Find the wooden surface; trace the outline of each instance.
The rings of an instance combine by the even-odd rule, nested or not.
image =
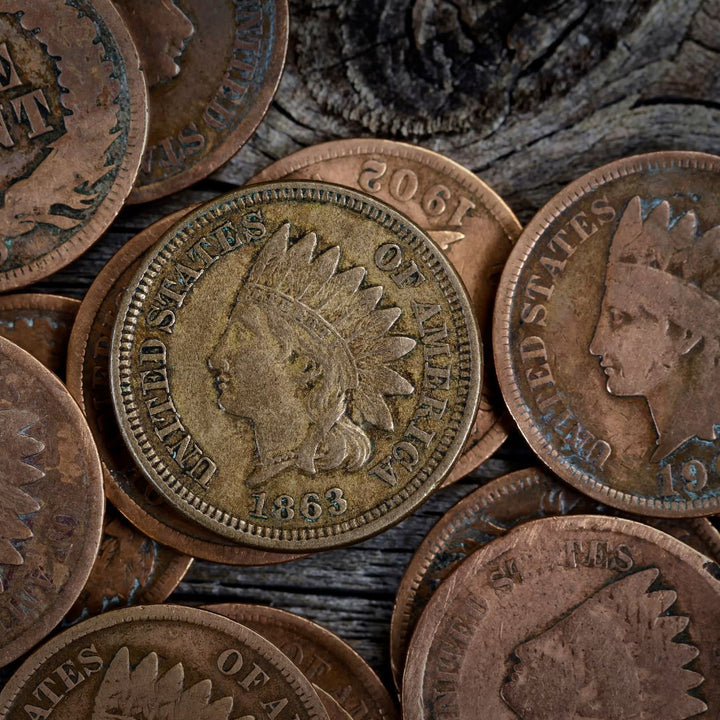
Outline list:
[[[245,181],[271,162],[304,146],[331,139],[358,136],[377,136],[413,142],[444,153],[475,171],[501,194],[524,222],[566,183],[598,165],[637,152],[668,149],[718,151],[720,128],[719,67],[720,0],[490,0],[486,2],[418,0],[411,4],[395,0],[298,0],[291,2],[290,58],[276,99],[255,136],[221,171],[193,188],[162,201],[125,209],[104,238],[71,266],[32,289],[81,297],[104,262],[137,231],[178,207],[210,198]],[[418,543],[443,511],[476,486],[477,482],[531,464],[530,452],[515,436],[471,479],[438,493],[415,515],[388,532],[358,546],[321,554],[292,564],[259,568],[237,568],[198,561],[171,600],[186,603],[242,601],[268,603],[314,619],[350,642],[391,687],[387,646],[393,598],[405,567]]]

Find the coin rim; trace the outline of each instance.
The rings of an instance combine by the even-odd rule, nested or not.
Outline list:
[[[117,47],[126,67],[129,92],[129,125],[125,153],[120,163],[117,175],[110,189],[95,212],[77,233],[73,233],[67,241],[28,263],[7,271],[0,271],[0,292],[14,290],[45,278],[63,268],[76,259],[95,243],[111,224],[122,208],[130,193],[141,164],[147,140],[148,124],[148,96],[144,74],[141,69],[137,50],[124,22],[110,0],[91,0],[91,4],[100,20],[105,24]]]
[[[281,80],[286,61],[289,38],[289,11],[288,0],[271,0],[275,7],[278,30],[265,75],[262,88],[244,119],[216,148],[213,152],[203,156],[201,161],[168,178],[144,185],[134,186],[127,199],[129,205],[144,203],[161,198],[186,188],[206,177],[226,163],[253,135],[266,114],[275,96]],[[236,0],[232,0],[235,9]]]
[[[443,456],[412,493],[405,488],[389,497],[396,498],[405,495],[396,505],[376,518],[368,519],[380,502],[350,520],[322,527],[322,535],[304,536],[314,529],[283,530],[250,523],[210,505],[190,491],[167,470],[163,476],[143,456],[141,444],[135,436],[126,408],[132,413],[137,412],[130,385],[123,389],[123,381],[130,373],[129,354],[140,312],[140,303],[135,300],[136,293],[146,298],[148,289],[145,275],[156,276],[152,266],[171,252],[165,246],[177,241],[182,231],[180,223],[165,234],[139,268],[119,309],[113,334],[111,358],[111,383],[115,409],[122,434],[136,461],[156,489],[185,515],[216,532],[252,547],[303,551],[335,548],[369,538],[397,523],[421,504],[440,484],[460,453],[475,417],[481,385],[482,350],[479,332],[470,301],[461,280],[445,255],[423,231],[398,211],[361,193],[336,184],[298,181],[264,184],[239,189],[209,201],[183,218],[182,224],[201,222],[207,214],[216,218],[218,208],[229,211],[287,201],[314,201],[361,214],[366,207],[365,218],[373,211],[385,213],[400,227],[405,226],[411,231],[403,242],[417,241],[419,250],[428,254],[434,262],[433,270],[439,266],[455,296],[467,335],[461,342],[466,345],[467,389],[462,416],[456,423],[457,429]],[[182,497],[167,483],[173,483],[186,491]],[[414,478],[434,461],[430,456]],[[144,438],[145,432],[138,423],[136,431]],[[249,525],[248,531],[239,529]]]
[[[545,204],[526,227],[511,254],[505,267],[499,284],[493,321],[493,351],[499,384],[506,403],[520,431],[539,459],[561,478],[580,491],[601,502],[629,512],[656,517],[696,517],[716,513],[720,507],[720,496],[699,498],[691,501],[666,500],[646,497],[616,489],[578,469],[551,444],[535,421],[516,379],[511,348],[518,331],[511,326],[513,306],[518,298],[517,287],[527,259],[549,226],[568,208],[587,194],[617,179],[645,172],[683,168],[720,172],[720,156],[691,151],[661,151],[635,155],[611,162],[585,174],[565,187]]]

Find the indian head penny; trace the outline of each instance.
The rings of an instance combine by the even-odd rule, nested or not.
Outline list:
[[[717,649],[720,638],[720,575],[717,564],[670,536],[648,526],[628,520],[595,516],[546,518],[521,525],[470,555],[435,593],[422,616],[411,642],[403,682],[403,720],[534,720],[592,718],[675,720],[716,717],[720,706],[720,684],[717,671]]]
[[[130,202],[144,202],[178,191],[207,176],[231,157],[252,134],[265,114],[278,86],[284,64],[288,38],[288,0],[116,0],[116,5],[136,41],[149,89],[150,122],[147,147]]]
[[[158,221],[127,242],[100,272],[83,299],[69,342],[67,382],[68,388],[84,412],[98,447],[102,463],[107,497],[135,526],[157,541],[187,555],[225,564],[260,565],[295,559],[298,555],[275,553],[241,546],[187,519],[154,491],[138,467],[122,439],[113,408],[109,374],[111,335],[122,296],[146,253],[170,227],[188,213],[186,208]]]
[[[79,595],[89,575],[100,543],[104,503],[100,462],[89,430],[81,412],[57,377],[26,352],[4,338],[0,338],[0,435],[3,449],[0,462],[0,667],[30,650],[57,625]]]
[[[311,683],[276,647],[248,628],[214,614],[193,608],[165,605],[121,609],[89,620],[55,637],[29,657],[0,693],[0,716],[3,720],[53,718],[61,720],[246,720],[254,719],[295,720],[328,720],[328,716]]]
[[[480,386],[480,344],[470,303],[462,284],[443,254],[416,225],[384,204],[354,191],[323,183],[285,182],[251,187],[228,194],[189,214],[161,239],[143,263],[128,290],[116,321],[111,358],[113,392],[121,429],[138,463],[159,492],[184,514],[220,534],[252,546],[287,551],[308,551],[338,546],[369,537],[403,518],[425,499],[444,478],[462,448],[474,418]]]
[[[561,477],[601,502],[638,513],[659,516],[709,515],[720,508],[720,443],[717,438],[720,409],[718,374],[720,347],[716,327],[720,304],[720,257],[717,250],[720,233],[720,157],[690,152],[665,152],[625,158],[585,175],[552,199],[528,225],[513,251],[501,279],[494,322],[494,352],[501,387],[511,412],[532,448]]]
[[[388,140],[352,139],[334,141],[303,149],[274,163],[256,176],[251,182],[304,179],[337,183],[366,193],[394,207],[409,217],[433,239],[445,253],[467,287],[483,337],[490,337],[491,314],[498,280],[511,249],[521,230],[520,225],[510,209],[496,193],[473,173],[442,155],[420,147]],[[443,484],[455,482],[485,461],[504,441],[512,425],[495,382],[489,343],[486,347],[484,382],[477,415],[465,447]]]
[[[0,291],[14,289],[50,275],[85,251],[112,222],[132,188],[144,149],[147,129],[147,96],[135,46],[114,5],[108,0],[80,0],[70,3],[60,0],[0,0],[0,194]]]
[[[282,650],[305,675],[308,679],[325,692],[356,720],[397,720],[398,715],[395,704],[380,680],[367,663],[345,642],[335,634],[303,617],[272,607],[235,603],[204,606],[207,610],[220,614],[253,629]]]
[[[608,513],[610,509],[563,483],[547,472],[538,468],[528,468],[496,479],[472,492],[446,512],[421,543],[407,567],[398,590],[392,617],[390,644],[392,670],[396,685],[400,687],[408,645],[422,613],[438,586],[473,552],[521,523],[550,516]],[[644,518],[649,523],[715,560],[720,561],[720,534],[707,518]]]

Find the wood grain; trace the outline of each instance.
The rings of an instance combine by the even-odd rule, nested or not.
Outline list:
[[[64,271],[32,288],[81,298],[99,269],[124,242],[154,220],[188,204],[210,198],[244,182],[273,161],[307,145],[338,138],[379,136],[416,143],[443,153],[475,171],[507,200],[524,223],[560,188],[584,172],[619,157],[652,150],[681,149],[714,152],[720,145],[720,62],[720,0],[526,0],[474,3],[467,0],[371,0],[292,0],[290,56],[277,97],[256,134],[226,166],[195,187],[164,200],[123,210],[105,237]],[[312,618],[350,642],[391,686],[387,646],[394,595],[405,567],[418,543],[442,513],[480,482],[532,463],[531,453],[516,435],[472,478],[437,493],[422,509],[393,529],[358,546],[325,553],[291,564],[261,568],[239,568],[197,562],[171,600],[191,604],[234,601],[268,603]]]

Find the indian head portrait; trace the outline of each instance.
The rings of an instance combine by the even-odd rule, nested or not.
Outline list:
[[[701,231],[694,211],[673,214],[672,205],[666,199],[645,209],[639,196],[629,200],[612,237],[600,313],[589,347],[590,353],[598,358],[606,379],[606,392],[619,397],[644,397],[658,438],[650,460],[658,463],[692,438],[711,441],[717,438],[720,416],[720,225]]]
[[[219,409],[251,424],[255,438],[256,465],[245,482],[248,488],[258,487],[288,468],[310,475],[339,468],[354,472],[370,460],[372,448],[367,425],[391,432],[395,425],[386,396],[413,394],[414,386],[389,365],[409,353],[417,343],[410,337],[388,334],[401,315],[399,307],[377,307],[385,293],[381,286],[361,287],[367,271],[359,266],[338,270],[341,254],[337,244],[317,254],[317,236],[310,231],[291,243],[290,224],[285,223],[271,234],[238,291],[226,327],[207,363],[214,378]]]

